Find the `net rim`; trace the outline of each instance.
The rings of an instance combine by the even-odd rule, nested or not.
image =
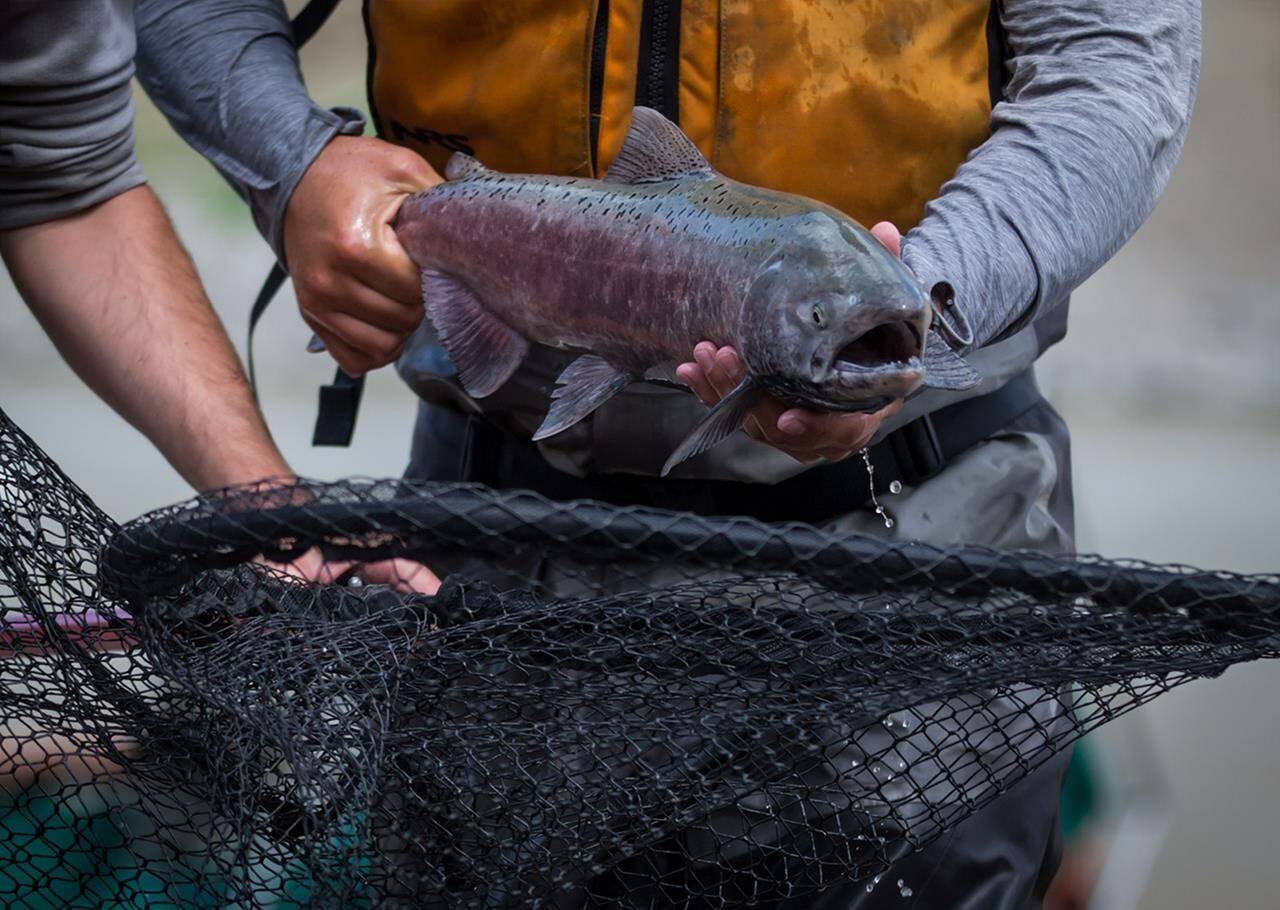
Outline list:
[[[333,557],[367,562],[405,555],[429,546],[447,546],[500,555],[511,546],[574,547],[582,550],[625,551],[645,558],[749,569],[754,573],[795,572],[847,593],[960,588],[976,580],[1032,596],[1106,597],[1106,602],[1141,611],[1165,611],[1210,603],[1219,610],[1280,609],[1280,577],[1199,570],[1184,565],[1112,560],[1090,555],[1053,556],[1033,551],[1004,551],[978,546],[944,547],[827,530],[799,522],[771,524],[743,516],[705,516],[644,506],[619,506],[592,500],[557,501],[528,490],[499,490],[472,483],[357,478],[336,483],[302,479],[286,484],[258,484],[225,488],[139,517],[118,529],[100,553],[100,576],[107,590],[126,598],[152,597],[177,590],[208,570],[232,568],[260,557],[286,563],[316,545]]]

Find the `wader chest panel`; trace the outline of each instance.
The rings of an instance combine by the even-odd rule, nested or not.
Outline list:
[[[990,101],[987,25],[990,0],[848,0],[840,2],[713,0],[367,0],[372,58],[370,93],[380,131],[387,138],[420,151],[440,170],[453,150],[471,151],[487,165],[503,171],[588,175],[602,173],[619,149],[635,103],[657,107],[679,122],[717,169],[740,181],[803,194],[827,202],[867,224],[888,218],[907,230],[967,155],[987,137]]]

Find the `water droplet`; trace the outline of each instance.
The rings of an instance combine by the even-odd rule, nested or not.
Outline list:
[[[897,494],[901,493],[903,486],[899,480],[893,480],[889,486],[889,492],[892,494]]]
[[[910,730],[912,723],[910,715],[903,713],[892,713],[885,716],[881,724],[888,730]]]
[[[910,897],[913,895],[912,889],[904,883],[904,880],[898,879],[897,885],[901,896],[905,898]]]
[[[886,529],[892,529],[894,525],[894,520],[888,516],[876,496],[874,478],[874,467],[871,462],[868,448],[863,448],[860,452],[868,477],[870,501],[876,513],[883,519]]]
[[[882,877],[882,874],[877,874],[871,882],[867,884],[865,891],[870,894],[875,888],[878,884]]]

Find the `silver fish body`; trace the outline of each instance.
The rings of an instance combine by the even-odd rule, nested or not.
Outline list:
[[[861,226],[835,209],[801,197],[740,184],[716,173],[679,129],[654,111],[637,107],[630,132],[605,180],[496,173],[461,155],[450,162],[446,182],[405,201],[395,225],[399,239],[422,270],[426,313],[468,392],[480,398],[495,391],[517,368],[531,342],[585,352],[561,375],[548,417],[534,438],[550,436],[576,423],[631,382],[666,376],[703,340],[735,346],[747,366],[748,377],[688,438],[666,468],[721,441],[740,426],[751,403],[765,390],[795,405],[844,411],[871,411],[915,391],[926,378],[925,345],[932,309],[928,296],[907,269]]]

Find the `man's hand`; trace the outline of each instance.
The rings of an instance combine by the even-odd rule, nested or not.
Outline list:
[[[313,548],[291,563],[281,564],[264,561],[265,565],[303,582],[326,584],[335,584],[354,570],[363,583],[387,585],[402,593],[417,593],[434,595],[440,586],[440,580],[428,567],[413,561],[400,558],[360,564],[350,561],[327,561],[318,549]]]
[[[374,138],[338,136],[329,143],[299,181],[286,210],[284,225],[285,252],[303,317],[344,370],[355,377],[394,361],[423,316],[419,271],[396,239],[391,223],[406,196],[442,182],[440,176],[417,154]]]
[[[838,413],[790,407],[771,396],[765,396],[750,412],[743,429],[750,437],[770,444],[806,465],[822,459],[837,461],[864,448],[875,435],[883,421],[902,408],[900,399],[871,414]],[[704,340],[694,348],[694,361],[681,364],[677,370],[677,377],[691,388],[706,405],[714,406],[737,385],[745,373],[745,365],[733,347],[719,346]],[[894,255],[900,255],[901,236],[895,225],[882,221],[870,230]]]
[[[790,407],[772,396],[765,396],[750,411],[743,429],[749,437],[771,444],[806,465],[824,459],[838,461],[865,447],[878,430],[881,422],[901,409],[902,401],[896,401],[879,411],[869,414],[829,412]],[[691,388],[706,405],[714,406],[738,384],[746,371],[742,360],[732,347],[718,347],[705,340],[696,346],[694,352],[695,362],[682,364],[676,375]]]

